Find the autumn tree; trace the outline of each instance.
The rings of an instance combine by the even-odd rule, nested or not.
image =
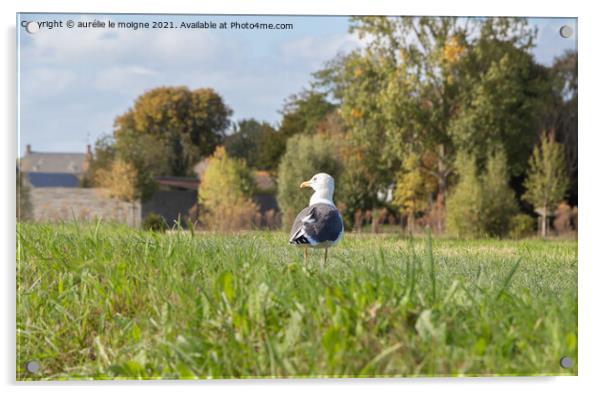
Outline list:
[[[533,133],[541,109],[539,103],[547,88],[544,70],[535,63],[529,51],[533,44],[534,33],[525,19],[506,18],[358,17],[352,19],[351,29],[367,42],[364,47],[346,56],[338,57],[316,75],[318,84],[335,97],[348,130],[349,139],[361,147],[367,160],[362,162],[380,189],[394,182],[394,175],[404,157],[411,153],[432,156],[435,160],[423,163],[422,169],[437,179],[437,207],[444,207],[450,179],[454,174],[455,155],[461,149],[468,150],[480,162],[484,162],[489,147],[501,144],[508,155],[512,174],[517,174],[524,168],[530,144],[536,137]]]
[[[548,225],[547,226],[548,218],[565,196],[569,185],[569,180],[566,169],[565,153],[564,148],[561,144],[555,141],[553,135],[547,135],[544,133],[541,137],[540,144],[534,148],[533,153],[529,160],[529,167],[524,185],[526,190],[523,199],[532,205],[537,213],[541,216],[541,236],[546,238]]]
[[[153,194],[156,188],[155,177],[161,175],[176,175],[170,172],[171,167],[170,156],[165,153],[165,146],[158,143],[153,135],[140,135],[131,131],[125,131],[120,134],[115,143],[116,159],[120,159],[132,165],[136,170],[136,178],[134,182],[141,199],[145,200]]]
[[[143,200],[149,198],[155,190],[155,177],[163,175],[176,176],[192,175],[193,167],[202,157],[211,154],[217,145],[223,140],[231,112],[218,94],[211,89],[190,90],[185,87],[162,87],[148,91],[137,98],[132,108],[116,118],[113,135],[101,137],[96,143],[94,153],[88,162],[88,170],[84,176],[84,186],[101,186],[106,184],[104,177],[108,176],[115,162],[120,161],[136,169],[127,173],[136,177],[129,182],[136,188],[136,194]]]
[[[98,172],[110,168],[116,156],[115,142],[112,135],[102,135],[95,143],[95,147],[92,154],[88,159],[86,171],[83,175],[81,183],[82,187],[92,187],[97,186],[97,180],[99,179]]]
[[[376,96],[382,87],[382,77],[377,66],[360,53],[355,52],[347,56],[340,56],[332,60],[325,69],[316,74],[317,84],[331,93],[340,107],[336,112],[341,119],[342,127],[344,131],[345,148],[340,159],[343,164],[340,186],[337,191],[343,210],[343,217],[346,223],[354,223],[356,217],[362,216],[362,212],[371,211],[382,205],[378,197],[379,191],[386,191],[395,180],[393,176],[399,165],[399,160],[390,154],[390,146],[387,144],[383,117],[379,115],[380,108]]]
[[[168,158],[169,167],[167,173],[161,175],[185,176],[191,174],[193,166],[203,157],[211,154],[217,145],[221,144],[225,136],[225,131],[230,123],[229,118],[232,112],[225,104],[222,98],[214,90],[206,88],[190,90],[186,87],[161,87],[150,90],[137,98],[132,108],[116,118],[115,125],[114,138],[118,143],[124,134],[130,134],[135,137],[142,136],[151,136],[157,145],[163,147],[163,156]]]
[[[429,194],[433,191],[436,186],[433,181],[434,179],[421,168],[420,157],[415,154],[409,154],[403,161],[401,170],[397,176],[393,202],[402,214],[406,215],[408,219],[407,228],[410,233],[415,232],[415,222],[417,214],[428,210],[428,200]]]
[[[210,158],[199,187],[199,200],[202,210],[200,221],[212,230],[226,231],[252,228],[254,219],[258,209],[251,199],[255,189],[255,184],[252,172],[249,169],[244,160],[229,157],[224,148],[219,146]]]
[[[118,161],[126,163],[135,170],[128,173],[135,178],[127,181],[136,187],[137,195],[143,200],[149,198],[154,192],[156,187],[154,179],[156,175],[169,174],[169,158],[165,153],[165,147],[156,142],[156,138],[150,135],[140,135],[128,130],[120,133],[117,141],[111,136],[103,136],[97,140],[94,151],[88,163],[88,168],[84,176],[83,185],[87,187],[105,187],[111,182],[105,179],[113,169],[114,164]]]
[[[123,201],[131,203],[133,217],[135,217],[136,203],[141,198],[141,192],[136,184],[138,177],[136,168],[133,164],[122,159],[118,158],[112,162],[109,168],[105,169],[99,169],[96,174],[97,178],[96,182],[103,190],[108,197],[116,198]]]
[[[100,185],[105,188],[108,196],[129,202],[135,202],[140,196],[139,192],[136,187],[136,169],[132,164],[127,162],[122,159],[118,159],[113,161],[109,170],[103,170],[99,171],[98,176]]]

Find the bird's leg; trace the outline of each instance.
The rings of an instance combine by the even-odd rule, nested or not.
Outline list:
[[[328,255],[328,248],[325,248],[324,260],[324,264],[326,264],[327,259]]]
[[[305,264],[307,264],[308,256],[308,249],[306,246],[304,249],[304,258]]]

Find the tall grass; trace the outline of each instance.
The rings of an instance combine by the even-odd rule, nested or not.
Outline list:
[[[327,265],[321,263],[322,253],[310,251],[310,261],[304,265],[301,250],[287,245],[285,233],[253,232],[236,235],[176,233],[158,234],[97,223],[93,225],[22,225],[18,228],[17,295],[17,349],[18,379],[194,378],[491,375],[576,375],[577,363],[566,371],[558,365],[562,355],[577,359],[577,242],[501,241],[408,240],[395,236],[367,236],[348,234],[342,243],[330,252]],[[24,367],[29,360],[38,360],[43,368],[38,374],[27,373]]]

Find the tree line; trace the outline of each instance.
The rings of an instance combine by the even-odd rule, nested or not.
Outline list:
[[[155,175],[191,176],[198,160],[213,155],[209,162],[231,170],[228,183],[234,194],[248,201],[254,187],[242,185],[252,181],[251,168],[271,172],[278,184],[277,196],[286,226],[309,199],[297,190],[298,182],[319,171],[330,172],[337,181],[335,198],[349,228],[361,229],[364,224],[402,223],[410,232],[428,224],[434,231],[466,236],[503,236],[530,225],[534,212],[541,216],[541,231],[546,234],[548,218],[563,200],[574,206],[577,202],[577,53],[568,51],[549,67],[536,63],[531,52],[537,32],[522,18],[359,17],[350,19],[350,31],[364,40],[365,45],[349,54],[336,56],[314,75],[310,87],[287,99],[278,125],[252,119],[231,122],[231,110],[213,89],[190,90],[184,87],[161,87],[142,94],[130,109],[116,119],[113,134],[99,139],[86,179],[87,184],[106,186],[114,195],[126,199],[147,198],[153,191]],[[200,190],[207,217],[219,201]],[[237,196],[235,204],[247,207]]]

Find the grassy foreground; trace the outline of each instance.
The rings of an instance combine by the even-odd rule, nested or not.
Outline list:
[[[435,239],[431,248],[427,239],[410,240],[395,236],[348,235],[331,253],[327,266],[321,264],[321,251],[310,251],[310,263],[304,265],[302,250],[287,245],[284,233],[255,232],[236,235],[192,234],[188,233],[156,234],[108,225],[25,225],[19,225],[17,244],[17,379],[201,378],[262,377],[501,375],[577,375],[577,243],[573,241],[464,241]],[[26,372],[24,366],[29,360],[39,360],[42,369],[36,375]],[[566,370],[559,366],[561,356],[573,357],[574,366]]]

